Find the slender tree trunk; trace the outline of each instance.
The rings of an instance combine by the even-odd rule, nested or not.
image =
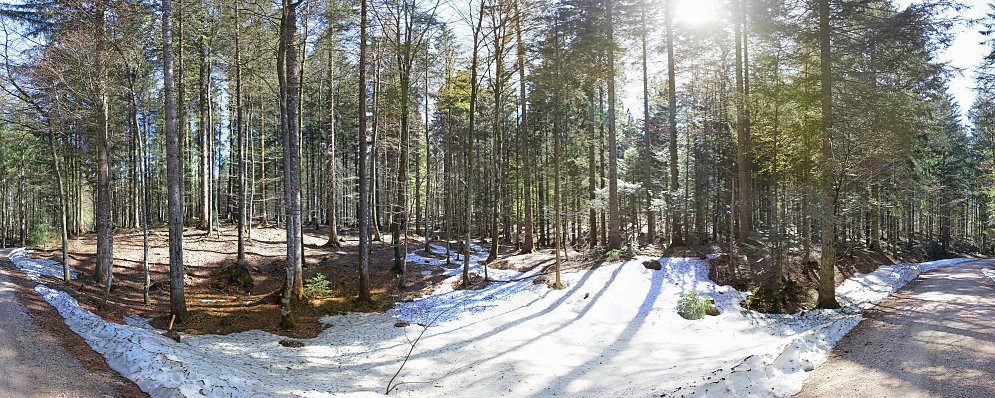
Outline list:
[[[652,179],[654,172],[654,166],[652,140],[650,129],[649,94],[647,55],[647,38],[649,27],[646,20],[646,10],[648,3],[644,0],[640,7],[640,14],[641,30],[640,34],[641,54],[643,101],[643,138],[645,165],[643,185],[645,192],[647,227],[646,243],[651,244],[655,243],[656,231],[656,218],[652,206]],[[593,164],[593,155],[589,161]]]
[[[328,108],[326,132],[328,143],[327,192],[327,205],[328,241],[325,246],[334,247],[340,247],[339,238],[337,233],[336,204],[337,173],[336,144],[336,120],[335,95],[337,86],[335,80],[337,70],[336,65],[335,49],[330,42],[328,52],[328,72],[327,76],[328,84],[327,102]]]
[[[67,225],[67,205],[66,192],[60,158],[55,146],[54,139],[55,132],[50,125],[49,131],[48,142],[53,162],[53,169],[55,175],[59,193],[59,210],[60,232],[63,268],[63,279],[66,284],[71,283],[70,267],[71,259],[69,256],[69,248]],[[4,217],[1,213],[0,217]]]
[[[144,139],[145,133],[137,135],[137,137],[139,172],[141,186],[140,199],[140,206],[142,210],[141,217],[141,225],[143,236],[143,258],[142,262],[143,276],[143,303],[148,307],[151,303],[150,294],[151,278],[149,266],[149,209],[148,166]],[[175,116],[175,108],[172,115]]]
[[[821,128],[821,173],[820,190],[821,202],[820,217],[822,233],[822,251],[820,265],[820,280],[818,292],[818,308],[838,308],[839,305],[835,297],[835,232],[836,222],[835,217],[834,182],[835,176],[833,164],[834,159],[831,134],[833,130],[833,106],[832,99],[831,52],[830,9],[829,0],[819,0],[820,68],[822,121]]]
[[[561,178],[561,157],[560,94],[560,46],[559,27],[557,26],[554,40],[555,54],[557,66],[555,74],[555,80],[553,98],[553,124],[554,162],[554,231],[555,249],[554,278],[553,289],[563,289],[561,278],[561,251],[563,247],[563,240],[561,222],[562,201]],[[608,18],[611,18],[611,6],[609,6]],[[609,86],[613,88],[613,84],[609,79]],[[608,50],[614,53],[614,48]],[[614,0],[608,0],[610,4]],[[614,55],[609,55],[610,59]],[[608,37],[611,38],[611,32]]]
[[[424,124],[425,150],[425,202],[423,228],[423,235],[425,242],[424,248],[427,252],[431,252],[429,245],[433,239],[430,234],[432,230],[430,213],[432,213],[432,209],[430,205],[430,197],[432,177],[431,170],[431,151],[430,130],[429,97],[429,46],[425,45],[424,89],[424,93],[423,97],[425,117]]]
[[[753,231],[752,182],[750,136],[746,106],[747,96],[747,85],[745,75],[745,70],[747,66],[746,54],[745,15],[746,11],[743,5],[743,0],[737,0],[737,16],[735,24],[735,33],[736,49],[735,53],[736,63],[735,71],[736,75],[736,98],[735,102],[737,114],[737,159],[739,186],[739,233],[740,239],[745,240],[749,238]]]
[[[359,145],[358,162],[359,196],[358,204],[359,226],[359,270],[360,276],[359,297],[361,301],[367,302],[371,300],[369,272],[369,243],[370,217],[369,182],[367,156],[368,151],[366,118],[367,106],[367,84],[366,79],[367,57],[367,0],[361,0],[360,13],[360,42],[358,90],[359,94],[358,107],[358,141]]]
[[[500,204],[503,198],[505,185],[505,161],[507,156],[504,152],[502,115],[502,99],[504,68],[504,49],[505,39],[503,35],[503,23],[492,23],[496,26],[492,31],[495,67],[493,81],[494,106],[493,117],[493,163],[495,174],[494,182],[492,186],[494,191],[492,204],[491,235],[492,240],[487,262],[495,261],[499,258],[500,250],[500,240],[499,217],[501,212],[507,213],[507,208],[501,208]],[[492,20],[499,18],[500,10],[492,10]]]
[[[176,103],[173,97],[173,71],[172,58],[173,54],[171,20],[171,0],[162,0],[163,55],[164,100],[165,114],[165,128],[167,160],[169,231],[170,287],[170,312],[180,323],[187,319],[187,310],[184,295],[184,272],[182,240],[183,236],[183,176],[177,121]]]
[[[591,203],[596,199],[597,180],[596,173],[595,146],[598,140],[596,135],[595,116],[595,108],[593,87],[588,87],[588,106],[591,108],[588,116],[588,140],[587,144],[588,166],[588,198]],[[598,244],[598,227],[597,212],[593,206],[588,209],[589,237],[589,249],[594,249]]]
[[[471,177],[474,172],[474,159],[473,154],[474,150],[475,122],[477,107],[479,49],[482,40],[481,35],[483,16],[486,2],[481,1],[476,24],[473,28],[473,46],[471,58],[471,70],[469,116],[469,124],[466,151],[467,162],[466,169],[466,204],[465,208],[466,214],[466,236],[464,244],[464,264],[462,272],[462,280],[463,286],[468,286],[470,282],[469,277],[469,272],[471,253],[471,239],[473,216],[474,183]]]
[[[608,231],[608,249],[621,249],[622,241],[620,230],[619,199],[618,194],[617,157],[618,149],[617,143],[615,105],[616,101],[615,84],[615,59],[614,18],[613,7],[616,0],[607,0],[607,12],[608,24],[607,31],[608,47],[607,51],[608,69],[607,87],[608,93],[608,166],[609,202],[608,216],[609,220]]]
[[[519,91],[521,111],[518,127],[522,150],[522,165],[524,213],[524,234],[520,253],[531,253],[535,247],[533,219],[532,184],[532,160],[530,152],[531,143],[529,131],[528,118],[525,70],[525,49],[522,37],[522,15],[520,9],[520,0],[515,0],[515,26],[517,46],[517,58],[519,78]]]
[[[237,216],[238,214],[237,237],[237,261],[241,266],[245,265],[246,258],[245,249],[245,229],[247,224],[246,209],[246,160],[245,151],[246,147],[245,136],[244,110],[242,100],[242,79],[241,60],[240,39],[241,21],[239,13],[240,3],[236,1],[233,5],[234,11],[234,51],[235,59],[234,63],[235,71],[235,99],[236,116],[235,127],[237,131],[238,182],[239,192]]]
[[[665,16],[666,39],[668,62],[668,122],[669,144],[670,190],[668,197],[671,212],[670,222],[671,230],[671,246],[680,246],[684,245],[682,215],[677,205],[675,196],[679,190],[679,180],[676,112],[676,92],[674,46],[673,2],[668,1]]]
[[[94,68],[97,104],[94,108],[96,112],[97,152],[97,212],[96,216],[97,228],[97,264],[94,277],[99,282],[108,287],[104,292],[108,292],[111,281],[113,254],[113,236],[109,141],[107,82],[107,74],[104,57],[106,45],[105,34],[106,12],[107,5],[105,1],[98,1],[95,8],[94,29],[94,39],[96,43]]]
[[[201,227],[210,233],[211,227],[211,211],[209,170],[210,166],[210,154],[209,143],[211,132],[211,124],[209,120],[210,105],[209,92],[210,66],[208,58],[208,50],[205,36],[201,36],[199,44],[200,57],[199,72],[199,144],[200,154],[199,158],[200,190],[199,206]]]
[[[880,250],[880,241],[881,227],[879,210],[880,194],[880,184],[875,182],[871,184],[870,221],[869,249],[875,251]]]

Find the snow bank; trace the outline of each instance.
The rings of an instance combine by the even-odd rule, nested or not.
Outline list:
[[[62,264],[48,259],[35,259],[27,256],[28,251],[21,248],[12,250],[8,256],[17,267],[37,282],[35,290],[63,316],[68,327],[83,338],[94,350],[104,356],[111,368],[132,380],[144,391],[155,397],[181,397],[202,395],[205,390],[217,392],[219,396],[239,396],[252,397],[260,379],[223,363],[216,363],[202,353],[191,350],[185,345],[163,336],[150,326],[147,319],[131,316],[125,318],[127,325],[112,323],[80,307],[76,299],[63,291],[50,288],[39,278],[40,274],[62,279]],[[71,269],[71,278],[76,279],[76,272]]]
[[[808,372],[823,363],[829,350],[862,319],[862,311],[873,306],[923,273],[945,266],[973,260],[965,258],[958,258],[914,264],[903,264],[882,266],[868,274],[856,274],[837,287],[836,297],[842,308],[834,310],[812,310],[790,315],[751,314],[759,325],[763,325],[771,334],[787,336],[786,341],[767,350],[744,358],[733,366],[708,373],[693,387],[684,387],[671,391],[669,395],[688,396],[791,396],[800,391]]]
[[[995,270],[987,269],[982,269],[983,274],[987,276],[994,281],[995,281]]]
[[[79,335],[97,352],[104,356],[111,368],[132,380],[144,391],[155,397],[189,397],[202,395],[207,390],[214,396],[248,397],[259,396],[270,396],[270,394],[257,394],[261,381],[259,376],[214,360],[207,353],[192,349],[188,346],[161,335],[154,329],[111,323],[90,312],[80,308],[77,301],[65,292],[49,288],[39,283],[35,288],[64,318],[69,328]]]
[[[55,278],[62,279],[64,275],[63,265],[61,263],[47,259],[35,259],[27,256],[28,252],[25,248],[17,248],[11,250],[8,255],[9,259],[31,279],[36,281],[40,280],[40,275],[49,276]],[[76,279],[77,277],[74,267],[70,267],[70,275],[71,279]]]
[[[68,325],[107,359],[110,365],[155,397],[190,396],[226,397],[263,396],[381,396],[420,332],[425,331],[399,377],[403,384],[392,394],[408,397],[465,396],[542,397],[556,395],[584,397],[628,396],[788,396],[799,390],[807,372],[825,361],[826,352],[860,320],[860,313],[924,271],[966,260],[885,266],[869,274],[851,277],[837,290],[843,309],[808,311],[792,315],[766,315],[745,311],[738,304],[748,295],[708,280],[708,262],[692,258],[662,258],[660,272],[641,266],[648,258],[604,265],[592,270],[563,273],[564,290],[551,290],[530,280],[541,271],[489,270],[492,279],[500,280],[480,290],[452,290],[461,268],[445,268],[445,248],[433,247],[443,258],[417,252],[407,255],[409,261],[439,266],[451,277],[429,296],[397,306],[386,313],[325,316],[321,321],[330,326],[316,338],[303,340],[305,348],[287,348],[277,344],[282,337],[258,330],[228,335],[183,335],[180,343],[162,336],[140,318],[128,317],[125,325],[111,324],[80,308],[74,298],[40,284],[36,289],[65,317]],[[721,314],[690,322],[676,314],[679,295],[691,289],[714,298]],[[42,274],[58,265],[19,256],[16,265]],[[475,246],[469,262],[472,270],[479,273],[487,251]],[[397,319],[412,323],[408,328],[393,327]]]

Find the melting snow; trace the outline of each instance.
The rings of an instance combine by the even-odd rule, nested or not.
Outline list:
[[[994,281],[995,281],[995,270],[989,269],[982,269],[982,272],[987,276]]]
[[[279,346],[280,336],[257,330],[228,335],[184,335],[179,343],[163,336],[140,317],[127,317],[125,325],[110,323],[85,310],[69,295],[40,283],[36,288],[65,318],[68,325],[108,360],[108,364],[155,397],[193,396],[226,397],[265,396],[380,396],[424,325],[429,326],[398,379],[406,383],[393,393],[404,397],[451,396],[662,396],[787,396],[799,391],[808,371],[825,361],[826,352],[860,320],[861,312],[926,271],[968,259],[880,267],[875,272],[850,278],[836,290],[843,309],[806,311],[795,315],[765,315],[743,310],[738,304],[748,295],[708,280],[708,263],[693,258],[661,258],[662,271],[647,270],[641,263],[649,258],[604,265],[594,270],[563,273],[566,290],[552,290],[531,280],[540,270],[524,272],[491,269],[488,274],[497,281],[480,290],[452,290],[462,268],[445,268],[446,260],[414,253],[407,255],[407,261],[438,266],[449,278],[432,295],[407,303],[401,303],[386,313],[327,316],[320,320],[331,326],[315,338],[303,340],[305,347],[297,349]],[[696,321],[685,320],[675,313],[679,294],[692,289],[714,298],[721,314]],[[10,259],[36,280],[39,274],[62,276],[59,263],[32,259],[16,249]],[[487,251],[474,244],[470,267],[479,274]],[[398,319],[412,323],[406,328],[393,327]],[[432,251],[445,257],[445,247],[433,246]],[[451,264],[462,266],[462,259],[453,255]]]

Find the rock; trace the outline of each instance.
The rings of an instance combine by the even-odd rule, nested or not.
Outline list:
[[[294,348],[303,348],[304,344],[300,341],[291,339],[284,339],[279,341],[279,344],[285,347]]]
[[[644,262],[643,261],[643,266],[647,269],[655,270],[659,270],[663,269],[661,263],[657,260],[648,260]]]
[[[394,324],[395,327],[402,328],[410,326],[411,325],[407,322],[403,321],[399,321]]]
[[[177,332],[172,330],[169,330],[162,334],[164,336],[174,340],[178,342],[180,342],[181,337],[180,336]]]

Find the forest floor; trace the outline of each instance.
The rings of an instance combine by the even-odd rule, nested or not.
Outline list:
[[[214,240],[192,232],[187,253],[200,254],[190,266],[190,299],[198,317],[237,318],[274,316],[272,320],[237,325],[264,324],[270,327],[225,335],[214,331],[222,324],[192,323],[201,326],[173,341],[140,317],[124,316],[142,310],[140,291],[122,294],[129,287],[123,282],[114,294],[132,298],[97,316],[92,313],[97,291],[86,291],[87,282],[73,282],[73,295],[59,290],[60,263],[29,258],[22,250],[10,256],[19,269],[41,283],[34,288],[64,317],[67,325],[107,359],[107,363],[154,396],[192,395],[247,396],[249,391],[268,396],[379,396],[385,392],[412,397],[451,395],[568,396],[787,396],[798,391],[809,372],[819,365],[833,345],[860,321],[863,312],[923,272],[968,261],[961,259],[919,264],[886,265],[844,281],[837,290],[840,310],[814,310],[784,315],[758,313],[741,307],[751,293],[712,281],[707,260],[718,253],[681,257],[640,256],[626,261],[570,253],[562,269],[563,289],[550,289],[552,253],[546,252],[515,256],[484,266],[487,250],[474,243],[469,265],[476,281],[487,271],[491,280],[464,290],[458,287],[461,259],[446,259],[441,246],[408,246],[409,286],[398,290],[390,270],[389,245],[378,244],[371,267],[379,302],[390,309],[362,308],[352,304],[350,286],[337,285],[342,295],[339,307],[308,306],[313,312],[329,311],[316,319],[317,337],[286,341],[287,332],[275,329],[276,305],[270,301],[279,284],[280,232],[255,232],[257,241],[249,248],[255,258],[253,275],[262,275],[251,292],[235,294],[210,284],[222,264],[234,257],[234,242],[219,240],[212,249],[197,244]],[[329,271],[329,280],[346,280],[355,263],[328,250],[329,264],[321,264],[321,235],[307,234],[308,276]],[[714,300],[717,315],[689,321],[680,315],[682,299],[691,292]],[[165,280],[165,240],[159,235],[154,252],[158,257],[155,281]],[[77,262],[81,281],[90,274],[85,250]],[[119,262],[119,274],[139,273],[137,262]],[[155,308],[165,313],[165,294],[159,291]],[[130,251],[140,253],[141,245],[133,243]],[[267,262],[278,271],[262,268]]]
[[[436,266],[408,261],[404,288],[399,288],[392,269],[393,253],[389,235],[384,236],[385,241],[371,242],[370,271],[373,303],[358,302],[358,238],[354,231],[340,232],[341,247],[326,247],[326,232],[306,229],[304,235],[305,250],[304,281],[321,274],[331,283],[331,294],[298,304],[295,313],[297,328],[292,330],[281,329],[278,298],[284,279],[285,231],[277,228],[253,228],[251,241],[246,241],[246,262],[254,283],[251,289],[245,290],[222,281],[221,273],[223,268],[234,263],[238,251],[233,229],[228,226],[219,235],[189,228],[184,232],[184,262],[186,266],[186,298],[191,317],[186,322],[174,325],[174,330],[191,334],[227,334],[258,329],[296,338],[316,337],[325,327],[318,321],[322,316],[355,312],[382,312],[398,302],[410,301],[430,293],[449,276]],[[143,301],[143,235],[139,232],[117,233],[114,242],[114,283],[106,308],[97,308],[103,291],[92,280],[96,254],[96,235],[89,234],[70,240],[71,264],[82,276],[65,291],[78,299],[85,308],[113,322],[122,323],[125,316],[136,315],[151,319],[153,326],[164,330],[168,325],[168,238],[166,230],[155,230],[150,233],[149,265],[152,283],[149,307]],[[57,241],[33,248],[32,257],[61,261],[61,249]],[[548,266],[551,261],[528,263],[501,260],[490,267],[524,270],[539,266]],[[596,260],[575,254],[563,265],[564,269],[590,268]],[[445,254],[428,254],[419,249],[425,241],[413,235],[406,249],[430,257],[445,258]],[[502,256],[513,254],[513,246],[501,246]]]
[[[445,266],[447,260],[418,250],[409,251],[407,259],[449,277],[425,297],[399,302],[386,312],[334,314],[318,319],[325,328],[317,337],[300,339],[292,346],[281,336],[258,330],[223,335],[182,333],[180,342],[166,337],[140,317],[124,317],[124,324],[109,322],[87,310],[73,297],[55,287],[62,283],[40,275],[59,276],[60,263],[30,258],[21,250],[10,257],[23,272],[40,283],[34,288],[64,317],[67,325],[107,359],[107,363],[154,396],[199,395],[236,397],[249,395],[325,397],[331,395],[370,397],[392,392],[409,398],[451,395],[543,397],[561,395],[588,397],[613,396],[788,396],[798,391],[808,372],[820,364],[828,350],[860,320],[862,311],[925,271],[966,261],[958,260],[881,267],[871,273],[847,279],[837,290],[843,309],[807,311],[789,315],[769,315],[745,310],[740,305],[750,294],[713,283],[708,277],[710,265],[703,259],[640,256],[632,260],[595,262],[583,267],[562,270],[563,289],[549,289],[549,252],[509,257],[504,265],[487,268],[492,282],[473,289],[456,289],[460,268]],[[689,321],[679,315],[681,298],[691,291],[714,299],[717,315]],[[474,244],[471,271],[480,276],[485,270],[486,249]],[[584,263],[583,257],[571,253],[572,262]]]
[[[991,373],[995,364],[995,284],[982,271],[995,265],[991,259],[966,263],[925,273],[866,313],[864,319],[832,350],[826,363],[814,370],[807,380],[799,398],[827,396],[882,397],[942,397],[946,396],[969,397],[995,396],[995,382]]]

